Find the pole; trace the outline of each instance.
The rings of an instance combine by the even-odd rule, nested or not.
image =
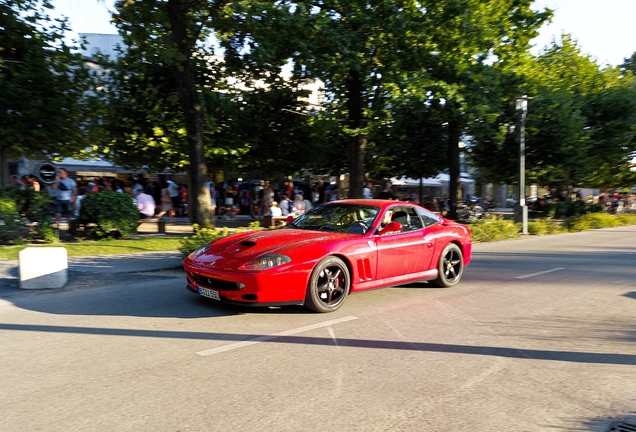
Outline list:
[[[519,187],[519,201],[522,220],[522,235],[528,235],[528,211],[525,198],[525,178],[526,174],[525,169],[525,120],[527,112],[527,97],[523,95],[520,111],[519,109],[520,121],[520,133],[519,137],[520,141],[519,150],[519,172],[520,176]]]

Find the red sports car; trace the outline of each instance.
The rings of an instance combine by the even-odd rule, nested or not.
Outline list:
[[[260,306],[302,304],[316,312],[331,312],[341,307],[349,293],[424,280],[441,287],[451,287],[460,281],[464,267],[470,262],[472,242],[469,228],[439,216],[419,206],[405,202],[378,200],[342,200],[316,206],[286,226],[274,229],[243,232],[216,240],[189,255],[184,262],[189,289],[203,296],[224,302]]]

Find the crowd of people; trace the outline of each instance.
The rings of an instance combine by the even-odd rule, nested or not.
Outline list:
[[[28,189],[49,194],[52,199],[52,212],[55,216],[57,226],[59,226],[60,218],[65,217],[69,219],[78,218],[82,201],[88,194],[106,191],[129,194],[139,211],[139,217],[142,219],[167,216],[170,220],[188,215],[188,189],[185,184],[175,182],[170,175],[163,181],[123,181],[118,179],[96,178],[78,183],[70,177],[68,171],[64,168],[59,168],[58,174],[53,182],[49,185],[42,187],[35,176],[11,176],[11,185],[23,190]]]
[[[79,215],[82,200],[89,194],[104,191],[110,191],[129,194],[138,208],[140,219],[167,217],[171,221],[178,217],[188,216],[188,187],[183,183],[177,183],[170,175],[163,180],[152,180],[124,181],[116,179],[103,178],[81,181],[79,185],[69,175],[66,169],[60,168],[55,181],[49,185],[41,185],[36,176],[11,176],[11,185],[21,189],[31,189],[37,192],[47,192],[52,198],[52,207],[58,226],[61,217],[75,218]],[[301,182],[285,181],[280,185],[268,180],[260,180],[249,182],[232,181],[220,183],[208,182],[212,211],[217,218],[231,219],[240,213],[249,215],[256,220],[269,216],[297,216],[317,205],[343,198],[342,194],[337,185],[320,180],[311,185]],[[396,196],[390,182],[382,188],[376,187],[368,181],[363,188],[363,197],[367,199],[397,199],[417,203],[436,212],[448,211],[448,194],[442,198],[427,196],[420,201],[419,196],[413,191],[407,192],[402,196]],[[620,196],[627,208],[636,207],[636,194]],[[598,199],[601,204],[617,198],[606,194],[601,194]],[[375,188],[380,192],[374,193]]]
[[[61,217],[73,219],[79,215],[82,201],[88,194],[106,191],[130,194],[138,209],[140,219],[167,217],[171,221],[178,217],[188,216],[188,190],[187,185],[174,181],[171,175],[164,180],[150,180],[126,181],[109,178],[94,178],[77,182],[71,178],[66,168],[60,168],[54,183],[42,186],[34,175],[18,177],[12,175],[11,184],[19,189],[31,189],[48,193],[52,198],[52,206],[58,226]],[[267,180],[240,182],[234,181],[219,183],[208,181],[207,185],[209,189],[213,214],[218,218],[229,219],[240,213],[249,215],[256,220],[269,216],[299,215],[319,204],[342,199],[343,195],[337,185],[320,180],[311,185],[300,182],[285,181],[280,185]],[[374,197],[373,186],[370,182],[365,185],[364,198],[397,199],[389,183]],[[414,194],[410,194],[405,200],[414,201]]]

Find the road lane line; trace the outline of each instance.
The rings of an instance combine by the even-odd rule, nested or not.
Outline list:
[[[562,270],[565,270],[565,268],[556,268],[552,269],[540,272],[524,275],[516,277],[516,279],[523,279],[532,277],[549,273]]]
[[[198,352],[196,354],[203,356],[208,356],[244,347],[266,341],[272,340],[282,336],[291,335],[308,331],[341,323],[357,319],[359,317],[350,316],[345,317],[294,329],[270,335],[263,336],[248,340]]]

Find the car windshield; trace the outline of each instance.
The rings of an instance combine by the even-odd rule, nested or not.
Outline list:
[[[380,207],[349,204],[324,204],[315,207],[305,213],[288,226],[290,228],[313,230],[319,230],[355,234],[364,234],[371,226],[379,213]]]

